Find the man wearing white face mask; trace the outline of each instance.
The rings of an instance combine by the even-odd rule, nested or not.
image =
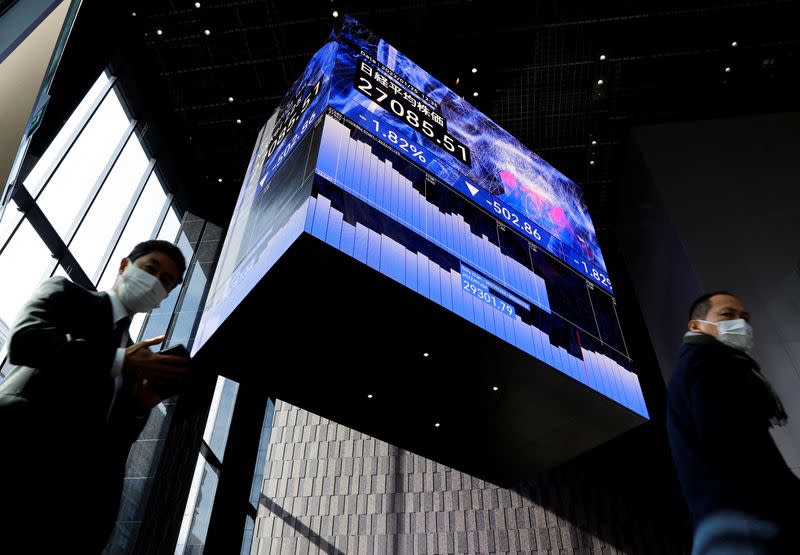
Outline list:
[[[672,455],[683,492],[693,518],[695,530],[692,555],[758,555],[796,553],[800,547],[800,482],[787,466],[768,431],[771,426],[785,424],[787,416],[782,403],[762,374],[751,354],[754,342],[749,315],[740,299],[724,291],[718,291],[701,296],[692,304],[679,360],[668,387],[667,426]]]
[[[144,426],[151,408],[161,402],[164,390],[175,391],[188,371],[188,358],[156,353],[148,348],[163,342],[163,335],[131,345],[126,329],[133,314],[154,309],[182,279],[186,263],[179,249],[169,242],[154,240],[140,243],[120,263],[117,280],[110,291],[94,293],[60,276],[45,281],[24,306],[10,334],[8,344],[9,362],[18,366],[0,386],[0,549],[5,553],[44,553],[66,552],[88,554],[102,552],[116,520],[128,452]]]

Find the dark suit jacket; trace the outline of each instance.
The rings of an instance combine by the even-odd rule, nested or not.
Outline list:
[[[11,331],[8,344],[9,361],[19,367],[0,385],[0,442],[5,452],[0,461],[0,517],[5,516],[12,524],[0,518],[0,538],[27,528],[39,519],[48,524],[38,529],[48,528],[57,520],[59,533],[67,537],[56,540],[61,549],[75,547],[86,553],[102,550],[115,521],[126,460],[131,445],[143,428],[147,418],[137,417],[133,408],[132,382],[126,379],[117,395],[110,418],[109,411],[114,391],[114,379],[109,375],[120,339],[113,332],[111,300],[107,294],[89,291],[60,276],[44,282],[25,305]]]

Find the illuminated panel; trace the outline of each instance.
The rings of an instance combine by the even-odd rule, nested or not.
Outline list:
[[[345,18],[341,29],[335,37],[339,44],[331,82],[330,106],[377,138],[390,143],[407,158],[447,184],[468,195],[476,204],[554,255],[609,292],[613,292],[590,216],[582,200],[579,187],[455,93],[419,67],[390,45],[351,19]]]
[[[341,28],[316,55],[262,131],[253,154],[220,259],[194,345],[196,352],[292,244],[306,233],[383,274],[575,380],[646,418],[645,402],[621,330],[612,291],[592,225],[578,187],[455,94],[351,19],[346,18]]]
[[[647,415],[642,392],[627,353],[612,296],[590,282],[555,257],[473,205],[469,199],[411,163],[388,146],[331,110],[324,123],[316,171],[323,180],[316,180],[306,219],[305,231],[464,318],[478,326],[641,415]]]

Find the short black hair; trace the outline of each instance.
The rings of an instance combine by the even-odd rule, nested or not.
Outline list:
[[[718,295],[731,295],[733,294],[725,290],[719,290],[703,294],[692,302],[689,313],[689,320],[705,319],[711,307],[711,297]]]
[[[132,262],[152,252],[160,252],[170,257],[175,263],[179,271],[179,275],[176,284],[181,283],[186,267],[186,262],[182,252],[176,245],[168,241],[155,239],[138,243],[132,250],[127,258]]]

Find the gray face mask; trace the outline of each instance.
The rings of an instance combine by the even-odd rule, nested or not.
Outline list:
[[[703,320],[696,321],[716,326],[718,331],[718,336],[717,338],[720,342],[749,354],[754,346],[753,330],[749,323],[743,319],[737,319],[733,320],[722,320],[718,322],[711,322]]]

